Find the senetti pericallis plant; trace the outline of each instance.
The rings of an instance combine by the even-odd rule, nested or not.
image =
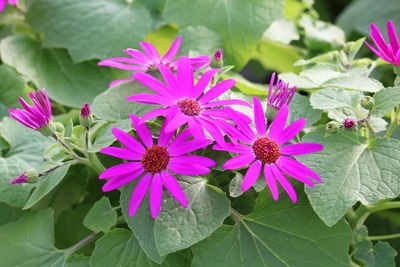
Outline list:
[[[242,40],[253,42],[250,36],[230,39],[226,32],[233,28],[241,32],[241,27],[230,20],[223,28],[208,29],[208,24],[187,27],[179,12],[189,11],[194,22],[197,17],[183,0],[165,1],[162,21],[169,22],[159,29],[148,30],[129,48],[118,43],[129,37],[119,31],[107,29],[103,34],[122,37],[113,43],[120,48],[84,56],[84,47],[97,46],[90,40],[80,51],[61,39],[50,39],[55,32],[73,32],[70,39],[81,36],[76,25],[58,22],[67,19],[71,21],[76,12],[90,20],[90,12],[100,12],[96,17],[110,16],[107,21],[92,22],[101,28],[112,22],[114,12],[146,28],[158,14],[145,18],[151,7],[130,1],[111,1],[114,6],[106,7],[110,2],[69,0],[64,3],[58,0],[0,1],[0,23],[5,25],[4,38],[0,39],[0,78],[5,80],[0,88],[0,97],[11,97],[0,104],[8,108],[0,125],[0,165],[5,176],[0,179],[1,185],[0,254],[1,266],[339,266],[395,266],[396,247],[385,241],[400,238],[399,217],[400,169],[400,43],[393,20],[387,21],[387,33],[372,22],[370,36],[349,42],[334,35],[322,50],[315,46],[326,41],[325,33],[319,41],[311,42],[309,33],[332,29],[331,35],[339,31],[338,27],[304,14],[295,22],[303,27],[305,53],[294,63],[298,71],[289,72],[270,70],[266,76],[268,84],[255,84],[238,74],[249,61],[252,54],[246,54]],[[67,93],[56,85],[95,84],[100,78],[105,88],[85,94],[83,88]],[[373,70],[393,65],[390,79],[395,83],[387,85],[375,79]],[[389,232],[375,231],[375,220],[391,217],[393,225]],[[246,12],[247,2],[230,6]],[[254,30],[257,21],[250,21],[247,33]],[[24,22],[11,29],[12,19]],[[277,17],[267,21],[260,36]],[[80,27],[86,23],[77,17]],[[17,32],[7,36],[7,29]],[[169,24],[183,28],[178,31]],[[265,8],[273,10],[266,1]]]

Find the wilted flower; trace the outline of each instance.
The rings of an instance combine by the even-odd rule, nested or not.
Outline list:
[[[214,118],[232,119],[236,117],[241,117],[246,116],[238,112],[233,115],[227,113],[221,106],[232,105],[239,105],[250,106],[247,102],[235,99],[217,100],[215,99],[234,86],[235,81],[232,79],[221,81],[206,92],[207,86],[212,78],[218,71],[218,69],[213,69],[204,73],[195,85],[195,82],[192,68],[187,57],[182,57],[178,62],[176,75],[168,68],[162,65],[157,65],[164,79],[165,84],[148,74],[142,73],[135,73],[134,76],[137,80],[155,92],[157,94],[140,93],[128,97],[127,101],[134,101],[146,104],[155,104],[163,106],[150,112],[141,117],[143,121],[159,116],[165,116],[169,118],[166,127],[166,132],[172,132],[182,125],[187,124],[189,129],[196,138],[205,138],[204,129],[219,143],[224,143],[224,138],[221,129],[224,129],[226,124]]]
[[[273,72],[270,80],[267,100],[266,117],[270,124],[274,119],[276,114],[283,105],[289,105],[293,97],[296,90],[296,85],[289,89],[289,83],[284,83],[281,79],[277,79],[276,84],[275,81],[276,74],[277,73]]]
[[[7,2],[12,5],[16,5],[18,2],[18,0],[0,0],[0,11],[1,13],[4,9],[7,3]]]
[[[47,93],[44,88],[42,93],[40,90],[36,90],[36,95],[30,91],[29,96],[33,102],[33,106],[30,106],[23,98],[19,98],[20,103],[24,109],[16,109],[10,108],[9,111],[10,117],[27,127],[32,129],[41,131],[44,135],[49,136],[54,132],[53,125],[51,124],[51,120],[52,112],[50,100]]]
[[[168,68],[175,69],[178,61],[174,59],[178,53],[180,46],[182,36],[178,36],[174,41],[169,49],[163,57],[160,56],[157,50],[154,45],[148,42],[140,42],[139,44],[145,52],[140,51],[136,49],[129,48],[123,51],[132,58],[121,57],[111,58],[100,61],[97,65],[104,66],[109,66],[115,68],[126,70],[130,70],[136,72],[145,72],[152,69],[156,69],[158,65],[162,65]],[[206,56],[198,56],[200,57],[190,58],[189,61],[194,70],[196,70],[204,66],[209,63],[210,59]],[[134,80],[133,74],[130,78],[113,81],[110,85],[111,86],[121,82],[126,81]]]
[[[268,129],[260,100],[254,96],[254,119],[256,134],[246,123],[238,121],[239,127],[243,133],[242,140],[243,144],[238,144],[226,143],[225,146],[214,145],[214,149],[227,151],[240,154],[225,162],[223,168],[227,170],[234,170],[249,166],[244,177],[242,188],[243,191],[247,191],[257,180],[263,167],[264,176],[267,184],[272,194],[273,199],[277,201],[279,192],[277,182],[279,182],[287,193],[293,202],[297,202],[297,196],[295,191],[285,174],[290,176],[311,187],[315,186],[310,178],[318,182],[321,182],[319,175],[292,157],[296,156],[320,151],[324,148],[321,144],[313,143],[301,143],[284,145],[301,131],[307,121],[301,118],[284,128],[289,111],[287,105],[283,104],[280,108],[274,120]]]
[[[210,172],[210,168],[216,164],[213,160],[203,156],[193,155],[187,155],[189,153],[206,146],[210,144],[211,140],[206,139],[198,140],[187,140],[190,136],[189,130],[184,130],[175,137],[173,133],[165,131],[165,125],[162,126],[158,139],[158,143],[154,143],[151,133],[145,124],[140,124],[137,116],[131,115],[132,122],[138,136],[139,140],[124,132],[117,128],[112,129],[113,134],[124,147],[107,147],[100,150],[101,153],[107,154],[128,161],[109,168],[99,175],[99,179],[111,178],[103,186],[103,191],[107,192],[123,186],[136,179],[140,179],[135,188],[132,195],[129,206],[129,215],[134,216],[148,189],[150,188],[150,210],[153,218],[157,217],[161,208],[162,198],[162,188],[164,185],[171,194],[183,207],[187,208],[188,202],[184,192],[173,175],[177,174],[193,176],[202,175],[206,174]]]
[[[399,41],[393,21],[389,20],[387,23],[387,32],[389,40],[389,43],[386,42],[378,28],[375,24],[370,24],[371,30],[370,36],[376,47],[376,48],[367,42],[365,43],[377,56],[390,63],[396,66],[400,66],[400,46]]]

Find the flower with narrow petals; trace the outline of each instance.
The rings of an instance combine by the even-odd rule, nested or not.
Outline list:
[[[387,30],[389,41],[389,43],[386,42],[378,28],[375,24],[370,24],[371,30],[370,36],[376,47],[376,48],[367,42],[365,43],[377,56],[390,63],[396,66],[400,66],[400,45],[399,41],[393,21],[389,20],[387,23]]]
[[[277,182],[282,186],[293,202],[297,202],[297,196],[295,191],[285,174],[311,187],[314,185],[311,179],[321,183],[319,175],[292,157],[296,156],[321,151],[324,147],[320,144],[314,143],[308,143],[286,144],[301,131],[307,120],[300,118],[285,128],[285,125],[289,111],[287,105],[282,105],[274,120],[268,128],[266,122],[263,109],[260,100],[254,96],[254,115],[255,133],[246,123],[238,121],[238,126],[242,132],[242,143],[234,144],[226,142],[224,146],[214,145],[214,149],[219,150],[223,150],[240,154],[225,162],[223,166],[225,170],[234,170],[249,166],[245,174],[242,186],[242,191],[246,191],[255,183],[263,169],[265,180],[272,194],[273,199],[277,200],[279,195]]]
[[[157,65],[166,84],[164,84],[150,75],[145,73],[135,73],[134,76],[140,82],[157,94],[139,93],[128,97],[127,101],[134,101],[146,104],[151,104],[162,105],[162,107],[149,112],[142,117],[143,121],[160,116],[164,116],[168,117],[168,122],[166,126],[166,132],[170,132],[174,131],[179,127],[187,124],[189,129],[196,138],[205,138],[204,129],[208,132],[218,144],[224,142],[223,132],[226,125],[226,119],[232,120],[236,117],[244,117],[244,114],[237,112],[233,116],[220,106],[231,105],[238,105],[251,106],[246,102],[241,100],[233,99],[217,100],[217,98],[232,87],[236,82],[232,79],[221,81],[206,92],[207,86],[213,77],[218,71],[218,69],[213,69],[204,73],[195,85],[195,82],[192,68],[187,57],[182,57],[178,62],[176,75],[168,68],[162,65]]]
[[[289,105],[293,97],[296,90],[296,85],[289,90],[289,83],[284,83],[281,79],[277,79],[276,84],[275,81],[276,74],[277,73],[273,72],[270,80],[267,101],[266,115],[268,122],[272,122],[280,108],[284,105]]]
[[[33,106],[30,106],[23,98],[19,98],[20,103],[24,109],[16,109],[10,108],[9,111],[10,117],[27,127],[36,130],[38,130],[47,136],[50,136],[54,131],[51,121],[52,112],[50,100],[47,93],[44,88],[42,93],[40,90],[36,90],[36,95],[30,91],[29,96],[33,102]]]
[[[174,41],[169,49],[163,57],[160,56],[157,50],[154,45],[148,42],[140,42],[139,44],[145,52],[140,51],[136,49],[129,48],[123,51],[131,57],[131,58],[122,57],[110,58],[99,62],[98,65],[103,66],[108,66],[124,70],[128,70],[136,72],[145,72],[149,70],[156,69],[157,65],[161,65],[165,66],[174,70],[178,62],[174,59],[178,53],[180,46],[182,36],[178,36]],[[206,56],[198,56],[200,57],[190,58],[190,63],[194,70],[196,70],[208,64],[210,60],[210,58]],[[133,76],[129,78],[114,81],[109,85],[112,86],[121,82],[134,80]]]
[[[7,3],[7,2],[12,5],[16,5],[18,4],[18,0],[0,0],[0,11],[1,13],[4,9]]]
[[[206,139],[200,140],[188,140],[190,133],[186,130],[182,131],[175,138],[173,133],[165,131],[165,124],[161,128],[157,143],[154,143],[152,135],[146,124],[140,124],[137,116],[131,114],[131,119],[140,141],[117,128],[112,129],[113,134],[124,147],[107,147],[100,150],[100,152],[106,154],[126,160],[126,162],[111,167],[100,174],[99,179],[111,178],[103,185],[103,191],[107,192],[123,186],[136,179],[140,179],[137,184],[132,194],[129,206],[129,215],[134,216],[149,188],[150,194],[150,210],[153,218],[157,217],[161,208],[162,198],[162,191],[163,185],[171,194],[183,207],[187,207],[188,201],[182,189],[174,176],[176,174],[194,176],[208,174],[215,163],[212,159],[202,156],[187,154],[211,144],[211,140]]]

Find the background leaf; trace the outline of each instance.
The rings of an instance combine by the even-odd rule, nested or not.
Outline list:
[[[311,95],[310,100],[311,104],[313,108],[322,110],[327,109],[332,109],[346,107],[351,108],[356,107],[359,101],[360,96],[359,92],[343,90],[344,89],[328,88],[326,89],[317,91]]]
[[[32,168],[38,168],[44,162],[43,153],[50,145],[54,144],[55,141],[49,137],[44,137],[41,133],[25,127],[8,117],[5,117],[0,123],[0,136],[8,143],[10,148],[6,150],[2,157],[0,157],[0,171],[2,174],[0,177],[0,202],[4,202],[14,207],[23,207],[27,200],[34,185],[30,184],[22,185],[10,185],[11,179],[15,178],[24,172]]]
[[[351,231],[343,220],[332,227],[328,227],[315,215],[306,198],[305,194],[301,194],[298,203],[292,204],[288,198],[283,197],[276,202],[271,199],[269,190],[267,189],[261,192],[257,200],[255,209],[251,214],[244,216],[236,215],[236,225],[231,226],[225,225],[221,227],[208,238],[193,246],[193,266],[218,266],[241,267],[248,266],[250,262],[252,266],[271,266],[275,267],[282,266],[350,266],[347,252],[351,237]]]
[[[64,252],[54,247],[53,215],[51,209],[44,210],[31,212],[16,221],[7,224],[0,227],[0,256],[2,260],[2,266],[19,266],[23,267],[40,266],[45,266],[51,263],[54,267],[63,265],[65,258]]]
[[[235,0],[226,2],[217,0],[208,1],[196,0],[192,1],[180,0],[167,0],[165,7],[165,20],[171,23],[176,23],[182,28],[189,26],[205,26],[216,32],[222,37],[223,41],[224,57],[225,65],[235,65],[236,69],[241,69],[250,58],[252,54],[261,40],[263,33],[274,20],[281,16],[283,9],[283,1],[279,0],[264,1],[262,0],[251,0],[247,1]],[[246,18],[246,23],[242,23],[242,20],[236,18]]]
[[[379,242],[373,246],[372,242],[365,239],[356,243],[355,246],[356,251],[354,257],[356,259],[363,262],[366,267],[379,267],[383,266],[388,267],[395,267],[394,257],[398,254],[387,242]]]
[[[110,228],[116,224],[117,220],[117,214],[115,210],[111,205],[108,198],[103,196],[101,199],[95,202],[93,206],[87,214],[83,222],[84,225],[96,233],[101,232],[107,232]]]
[[[358,137],[354,133],[346,131],[342,131],[336,134],[324,137],[325,131],[322,126],[319,130],[304,136],[303,141],[310,141],[320,143],[324,145],[324,150],[318,153],[305,155],[301,157],[301,161],[319,174],[323,181],[322,183],[316,184],[314,188],[305,187],[311,204],[318,215],[328,226],[334,225],[346,212],[351,207],[358,201],[365,205],[375,204],[379,200],[397,196],[400,192],[400,175],[398,171],[398,163],[400,160],[400,144],[399,140],[379,137],[367,143],[363,137]]]
[[[36,30],[44,34],[43,46],[50,48],[66,48],[69,52],[74,62],[80,62],[93,59],[103,59],[114,56],[122,55],[122,50],[131,47],[138,47],[137,43],[143,40],[145,35],[150,32],[150,27],[152,20],[147,10],[135,3],[129,3],[119,0],[88,0],[84,1],[76,0],[38,0],[32,2],[28,11],[26,20]]]
[[[371,112],[372,115],[378,117],[382,117],[397,105],[400,103],[400,88],[398,87],[390,87],[382,90],[376,93],[374,96],[375,103],[373,108]]]
[[[0,65],[0,82],[1,80],[0,87],[0,119],[5,116],[9,114],[8,109],[10,107],[15,108],[19,108],[20,106],[18,99],[20,97],[25,97],[28,95],[24,90],[24,86],[26,81],[15,72],[15,70],[8,66],[3,64],[4,65]]]
[[[96,96],[107,88],[109,83],[112,79],[110,69],[98,67],[94,62],[85,62],[78,64],[74,64],[65,49],[43,49],[39,43],[25,36],[19,35],[15,35],[3,39],[0,45],[0,52],[2,60],[32,81],[39,89],[46,88],[51,99],[59,103],[67,106],[80,108],[86,102],[91,103]]]

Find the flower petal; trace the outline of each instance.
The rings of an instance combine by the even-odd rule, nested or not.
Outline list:
[[[120,158],[124,160],[140,160],[143,154],[144,153],[139,153],[139,152],[124,148],[116,147],[105,147],[100,150],[102,154],[106,154],[115,157]]]
[[[281,154],[285,155],[289,155],[291,156],[307,154],[317,152],[323,150],[323,145],[315,143],[300,143],[298,144],[291,144],[280,148],[280,150]]]
[[[286,122],[288,115],[289,110],[287,105],[282,105],[282,106],[279,110],[276,116],[271,124],[269,132],[269,137],[274,140],[278,140],[286,123]]]
[[[255,156],[251,153],[243,153],[226,161],[223,165],[223,168],[226,170],[233,170],[241,168],[246,166],[255,160]]]
[[[127,184],[140,177],[143,173],[143,169],[139,169],[130,173],[119,176],[114,177],[109,180],[103,185],[102,190],[104,192],[108,192],[114,190],[123,186]]]
[[[274,138],[270,135],[271,138],[275,140],[278,145],[281,145],[289,141],[293,138],[302,130],[306,123],[306,121],[304,118],[300,118],[289,125],[289,126],[282,130],[280,134]]]
[[[179,59],[177,70],[177,81],[179,85],[180,90],[180,96],[189,96],[193,90],[194,88],[194,81],[193,70],[189,63],[188,57],[184,56]]]
[[[155,218],[157,217],[159,213],[161,208],[162,198],[162,179],[160,175],[161,174],[155,174],[152,179],[151,185],[150,188],[150,212],[152,217]]]
[[[273,172],[272,171],[271,166],[270,164],[266,164],[264,167],[264,173],[265,179],[271,193],[274,200],[277,201],[279,197],[279,192],[275,177]]]
[[[287,157],[281,156],[278,162],[277,163],[280,168],[286,173],[295,179],[299,180],[300,181],[309,186],[313,186],[312,182],[308,180],[308,176],[318,182],[322,182],[322,181],[318,174],[299,162],[294,159]]]
[[[282,186],[285,191],[286,191],[293,203],[296,203],[297,201],[297,196],[296,192],[293,187],[288,180],[280,171],[275,165],[271,165],[271,169],[275,177]]]
[[[250,187],[254,185],[260,174],[262,163],[259,161],[255,161],[249,168],[246,173],[243,180],[242,189],[243,192],[247,191]]]
[[[199,165],[185,162],[181,162],[180,160],[175,158],[171,158],[168,167],[168,169],[178,174],[191,176],[202,175],[210,173],[210,169],[206,167]]]
[[[123,131],[118,128],[112,128],[112,132],[113,134],[119,142],[130,150],[134,151],[138,153],[144,153],[145,149],[141,143],[136,140],[136,139],[127,133]],[[102,152],[102,149],[99,151]]]
[[[164,185],[174,198],[186,209],[188,205],[188,201],[186,196],[184,192],[175,178],[169,173],[165,171],[161,173],[162,180]]]
[[[261,136],[265,136],[266,132],[266,125],[265,114],[261,104],[261,102],[257,97],[253,97],[254,109],[254,120],[256,129],[260,137]]]
[[[137,184],[133,192],[130,200],[128,212],[129,216],[133,216],[135,215],[137,210],[146,194],[151,181],[151,174],[147,174],[142,177],[142,178]]]
[[[130,117],[133,124],[133,126],[137,134],[146,147],[149,147],[153,145],[153,142],[152,135],[145,123],[141,124],[139,123],[139,119],[136,115],[132,114],[129,114]]]
[[[165,65],[165,64],[170,63],[173,58],[178,54],[181,42],[182,36],[178,36],[173,42],[170,47],[169,49],[162,58],[162,62],[161,63]]]
[[[147,42],[140,42],[139,45],[140,45],[151,60],[156,63],[160,63],[161,61],[161,59],[157,50],[151,43]]]
[[[112,178],[112,177],[124,175],[129,173],[134,172],[142,168],[142,166],[141,162],[123,162],[125,163],[118,164],[111,167],[105,170],[99,175],[99,179]]]
[[[214,160],[204,156],[194,155],[184,155],[180,156],[174,157],[174,160],[177,161],[181,161],[182,164],[188,163],[202,166],[210,168],[210,167],[214,167],[216,164],[216,162]]]
[[[210,82],[211,80],[218,71],[218,69],[213,69],[204,73],[200,78],[197,83],[194,87],[192,92],[188,95],[194,99],[198,99],[199,96],[203,93]]]
[[[172,99],[168,96],[163,96],[155,94],[139,93],[127,97],[126,100],[128,101],[132,101],[141,103],[145,104],[149,104],[164,105],[169,106],[173,104],[173,99]]]
[[[227,79],[229,80],[224,80],[220,82],[213,87],[202,96],[200,97],[199,102],[201,104],[205,104],[216,98],[231,88],[235,85],[236,81],[232,79]]]

